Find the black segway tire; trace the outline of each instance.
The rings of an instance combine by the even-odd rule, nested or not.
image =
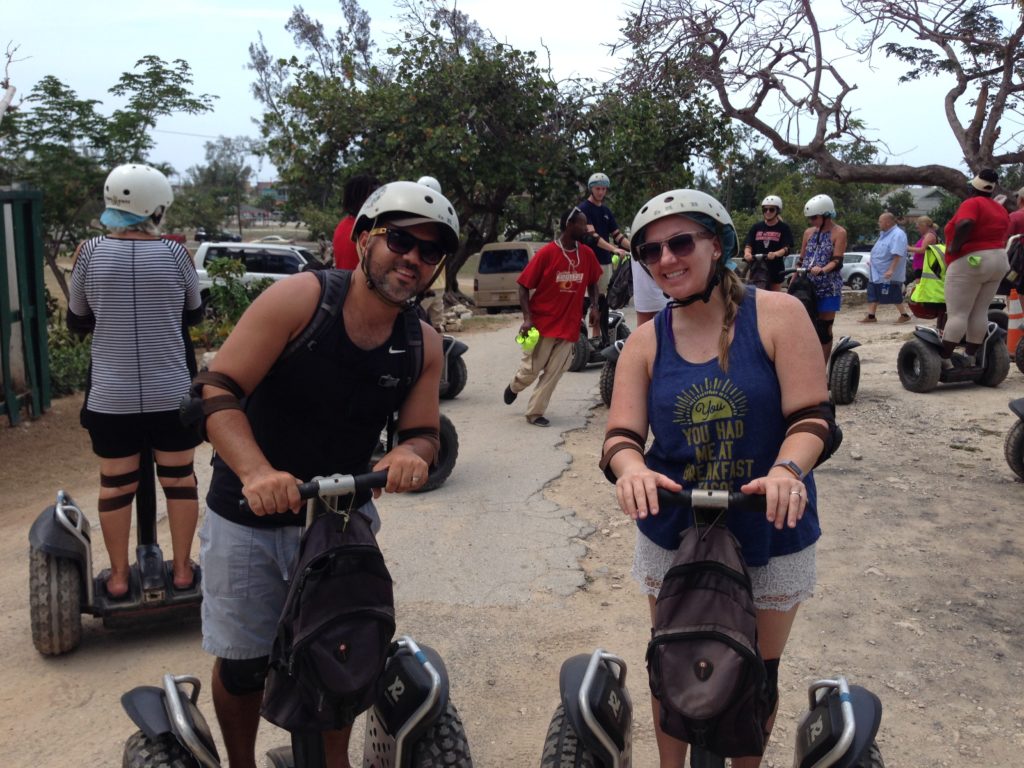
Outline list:
[[[1024,373],[1024,336],[1019,341],[1015,350],[1014,357],[1015,363],[1018,369],[1022,373]]]
[[[985,365],[983,371],[977,380],[978,384],[989,387],[996,387],[1004,381],[1009,373],[1010,367],[1010,356],[1007,346],[1001,338],[991,343],[987,351]]]
[[[856,764],[855,768],[884,768],[884,762],[882,758],[881,752],[876,742],[873,741],[867,753]]]
[[[569,367],[569,371],[578,372],[585,369],[590,359],[591,349],[588,338],[585,333],[581,333],[573,347],[572,356]]]
[[[443,485],[453,471],[457,460],[459,447],[458,436],[455,426],[447,416],[441,413],[439,434],[440,448],[436,465],[431,471],[427,481],[416,492],[425,492],[434,490]]]
[[[941,373],[941,358],[936,350],[920,339],[914,337],[903,345],[899,352],[897,364],[899,377],[902,385],[909,391],[919,393],[925,393],[933,390],[938,385]]]
[[[82,627],[81,613],[82,578],[80,570],[74,561],[46,553],[33,547],[30,551],[30,609],[32,640],[37,651],[44,655],[59,655],[73,650],[80,644]]]
[[[598,764],[595,756],[590,752],[579,738],[566,715],[564,705],[559,705],[551,720],[542,752],[541,768],[597,768]]]
[[[413,744],[412,757],[412,768],[473,768],[468,741],[461,719],[453,703],[449,701],[445,710],[434,724]]]
[[[439,394],[441,399],[454,399],[464,388],[468,379],[468,372],[465,360],[461,356],[452,358],[449,363],[448,378],[447,383],[442,383]]]
[[[1004,455],[1008,465],[1014,473],[1020,480],[1024,481],[1024,421],[1018,420],[1006,435],[1004,446]]]
[[[859,355],[851,350],[839,354],[834,360],[830,372],[830,392],[833,402],[838,405],[846,405],[852,403],[856,397],[859,386],[860,372],[860,362]]]
[[[610,407],[613,390],[614,378],[617,364],[616,361],[606,360],[603,366],[600,377],[599,384],[600,393],[602,401],[606,407]]]
[[[125,744],[122,764],[123,768],[200,768],[200,764],[177,740],[172,733],[165,733],[152,740],[141,730],[134,733]]]

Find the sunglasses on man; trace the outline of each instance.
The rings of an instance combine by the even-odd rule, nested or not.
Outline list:
[[[386,243],[389,250],[397,255],[406,255],[416,248],[421,261],[428,266],[435,266],[440,263],[446,254],[442,246],[439,242],[421,239],[404,230],[387,226],[381,226],[370,230],[368,234],[372,237],[377,235],[386,234]]]
[[[705,231],[699,231],[692,233],[681,233],[662,241],[646,242],[636,247],[637,254],[641,261],[649,266],[655,265],[661,261],[663,247],[667,246],[669,250],[675,257],[680,258],[690,255],[695,250],[697,239],[713,239],[716,234]]]
[[[774,213],[778,212],[778,208],[773,206],[766,206],[761,208],[762,213]]]

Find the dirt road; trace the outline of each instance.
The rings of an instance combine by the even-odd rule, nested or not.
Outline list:
[[[1015,368],[999,389],[960,387],[916,396],[901,389],[894,361],[909,328],[887,324],[859,326],[855,308],[841,314],[836,330],[863,340],[860,395],[839,413],[846,439],[840,453],[818,471],[822,526],[817,595],[802,610],[781,667],[781,714],[765,765],[789,765],[794,726],[808,680],[840,673],[878,693],[885,707],[879,741],[888,766],[1014,766],[1024,748],[1024,591],[1024,538],[1019,523],[1022,489],[1002,459],[1003,436],[1013,423],[1006,401],[1022,394],[1024,378]],[[400,628],[442,651],[452,677],[454,699],[465,719],[476,765],[486,768],[538,765],[545,731],[557,698],[557,671],[564,657],[600,646],[626,657],[635,708],[634,765],[656,766],[643,656],[649,631],[646,606],[629,577],[634,529],[615,508],[612,490],[596,469],[606,410],[597,404],[598,369],[568,375],[555,396],[551,430],[533,428],[498,399],[514,363],[508,351],[511,315],[506,328],[469,335],[470,386],[448,410],[459,426],[464,448],[450,484],[429,495],[392,502],[381,542],[395,576]],[[86,617],[82,647],[63,658],[42,658],[32,648],[28,618],[27,527],[59,486],[75,491],[84,506],[95,501],[96,470],[85,433],[77,427],[78,398],[67,398],[35,424],[0,431],[1,553],[7,566],[0,578],[0,642],[5,678],[0,697],[0,746],[9,766],[117,765],[131,726],[118,705],[118,695],[133,685],[154,683],[163,671],[207,675],[210,659],[200,650],[198,626],[117,633]],[[260,746],[281,744],[283,734],[264,728]],[[207,688],[200,703],[212,717]]]

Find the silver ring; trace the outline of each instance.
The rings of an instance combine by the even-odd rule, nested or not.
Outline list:
[[[414,482],[418,482],[420,478],[419,477],[414,475],[412,478],[413,483]]]
[[[791,492],[790,490],[790,495],[795,495],[802,496],[802,492],[798,490],[792,490]]]

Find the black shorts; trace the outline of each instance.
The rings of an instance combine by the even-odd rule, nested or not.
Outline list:
[[[123,458],[139,454],[147,444],[154,449],[167,452],[177,452],[195,448],[202,441],[196,428],[182,426],[178,410],[137,414],[109,414],[96,412],[83,408],[80,415],[80,423],[89,432],[94,453],[101,458]]]

